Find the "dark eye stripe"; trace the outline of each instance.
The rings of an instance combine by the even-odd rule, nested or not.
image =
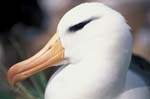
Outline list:
[[[85,21],[79,23],[68,28],[70,29],[67,29],[71,32],[73,32],[77,31],[81,29],[87,24],[96,19],[98,18],[96,17],[94,18],[92,18]]]

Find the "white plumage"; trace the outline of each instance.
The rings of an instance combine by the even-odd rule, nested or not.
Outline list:
[[[132,49],[132,40],[129,27],[126,23],[124,18],[117,12],[110,8],[100,3],[84,3],[72,9],[65,14],[60,21],[57,31],[60,33],[59,36],[65,50],[64,56],[66,60],[65,65],[60,68],[53,76],[50,80],[47,86],[45,94],[45,99],[118,99],[149,99],[150,97],[148,93],[148,89],[144,86],[145,82],[138,76],[134,72],[128,71],[128,67],[130,62]],[[69,28],[78,24],[86,21],[92,19],[92,18],[96,18],[95,19],[86,24],[83,28],[73,31],[69,31]],[[136,84],[142,86],[138,88],[135,88]]]
[[[63,66],[58,70],[56,72],[50,80],[47,86],[45,93],[45,99],[150,99],[150,87],[148,90],[148,82],[143,79],[150,75],[141,76],[137,73],[129,70],[129,66],[131,58],[132,50],[132,39],[130,31],[130,27],[126,24],[125,20],[119,13],[108,7],[100,3],[85,3],[78,6],[72,9],[65,14],[60,21],[58,25],[57,32],[52,38],[46,45],[46,46],[35,55],[21,62],[15,64],[8,70],[7,75],[8,81],[11,85],[15,85],[16,83],[25,79],[36,73],[45,69],[49,67],[56,66],[62,64]]]

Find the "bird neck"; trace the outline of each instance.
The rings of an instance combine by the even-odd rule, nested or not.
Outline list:
[[[81,72],[77,72],[81,75],[83,75],[84,72],[83,82],[86,81],[86,77],[91,80],[92,85],[96,85],[92,87],[99,90],[99,91],[104,90],[104,95],[109,96],[110,96],[110,98],[117,96],[123,89],[124,88],[124,84],[130,61],[131,53],[130,44],[112,44],[112,42],[109,43],[101,45],[103,46],[98,46],[93,44],[88,50],[85,56],[79,63],[71,65],[76,69],[78,68],[79,71],[83,71]],[[115,92],[114,90],[115,88]]]

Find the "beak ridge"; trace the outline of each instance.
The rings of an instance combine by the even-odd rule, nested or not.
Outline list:
[[[58,34],[56,33],[52,38],[41,51],[40,51],[35,55],[32,57],[21,62],[14,65],[8,70],[7,75],[8,81],[11,85],[15,85],[18,81],[21,81],[36,73],[45,69],[52,66],[52,65],[57,63],[58,62],[62,61],[64,58],[63,53],[64,55],[64,49],[62,45],[60,40],[58,38]]]

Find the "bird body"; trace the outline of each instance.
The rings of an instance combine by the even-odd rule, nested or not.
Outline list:
[[[110,8],[100,3],[93,2],[95,3],[85,3],[78,6],[72,9],[65,14],[60,21],[58,25],[57,32],[58,32],[46,46],[39,53],[28,60],[21,63],[19,63],[12,67],[8,73],[8,77],[11,84],[17,83],[16,82],[26,78],[32,74],[38,71],[42,70],[40,66],[50,67],[47,65],[55,65],[62,64],[63,66],[59,69],[56,72],[49,81],[45,93],[45,99],[144,99],[149,99],[150,96],[142,94],[142,98],[136,93],[137,90],[134,91],[134,84],[136,81],[138,86],[143,84],[145,86],[145,82],[137,75],[135,73],[128,70],[131,58],[132,50],[132,39],[130,31],[130,27],[127,25],[125,20],[121,14]],[[143,89],[137,89],[141,92],[148,92],[147,87]],[[21,65],[27,65],[27,62],[29,66],[23,68],[25,69],[20,70]],[[25,71],[29,69],[31,70],[28,73]],[[63,49],[58,46],[62,45]],[[32,70],[31,67],[35,67]],[[57,54],[54,53],[59,53],[59,55]]]
[[[45,98],[47,99],[51,98],[52,99],[99,99],[128,99],[132,98],[137,99],[143,99],[137,95],[135,95],[134,91],[128,93],[127,89],[135,84],[128,83],[133,80],[134,83],[139,83],[145,84],[145,82],[138,76],[132,72],[127,70],[130,62],[132,50],[132,40],[130,32],[130,28],[126,23],[124,18],[117,12],[109,8],[102,4],[96,3],[86,3],[78,6],[69,11],[61,20],[58,26],[58,32],[63,34],[60,34],[60,40],[61,40],[66,52],[64,57],[71,57],[70,60],[72,64],[70,64],[59,69],[50,80],[46,89]],[[85,26],[81,31],[79,29],[78,33],[67,33],[66,31],[68,27],[81,22],[92,17],[99,18]],[[145,92],[149,92],[146,87],[139,92],[144,91],[141,96],[145,99],[149,99],[143,97],[144,95],[149,96]],[[136,77],[131,79],[132,76]],[[75,35],[73,39],[73,35]]]
[[[45,97],[50,97],[53,99],[97,99],[99,96],[103,99],[107,99],[114,98],[122,92],[131,56],[131,45],[132,47],[131,39],[131,35],[129,30],[129,26],[126,23],[123,17],[118,13],[107,7],[102,4],[97,3],[93,3],[89,4],[87,3],[78,6],[71,10],[63,17],[58,26],[58,32],[63,34],[59,34],[63,45],[65,49],[65,56],[69,59],[70,64],[64,67],[64,69],[59,70],[54,77],[50,81],[47,87]],[[67,29],[69,27],[89,19],[91,18],[97,18],[85,26],[81,30],[70,33]]]

